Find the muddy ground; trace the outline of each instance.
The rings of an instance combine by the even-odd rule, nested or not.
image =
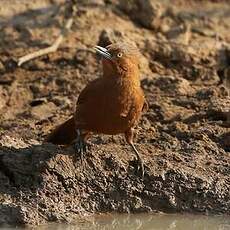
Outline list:
[[[151,1],[129,0],[131,1],[99,0],[78,1],[78,12],[72,30],[58,51],[29,62],[17,68],[16,60],[23,55],[50,45],[58,35],[63,21],[64,0],[0,0],[0,224],[40,224],[51,221],[72,222],[78,217],[88,214],[106,212],[190,212],[230,214],[230,117],[229,113],[230,103],[228,94],[230,73],[230,1],[199,1],[193,0]],[[141,64],[141,82],[150,107],[137,128],[136,142],[145,162],[145,175],[143,180],[136,170],[136,162],[130,149],[126,144],[122,136],[95,135],[91,140],[92,149],[85,156],[85,165],[83,165],[71,146],[63,147],[43,143],[44,138],[54,126],[65,120],[73,113],[76,100],[83,87],[90,81],[102,75],[100,61],[90,48],[97,44],[103,45],[120,40],[128,40],[136,43],[142,53]]]

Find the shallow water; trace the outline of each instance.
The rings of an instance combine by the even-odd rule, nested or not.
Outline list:
[[[32,228],[38,230],[108,230],[112,229],[119,230],[230,230],[230,216],[215,216],[195,215],[185,214],[187,215],[173,214],[134,214],[130,215],[126,214],[121,215],[103,215],[83,220],[74,225],[58,224],[53,224]],[[18,228],[2,227],[1,230],[22,230],[26,228]]]

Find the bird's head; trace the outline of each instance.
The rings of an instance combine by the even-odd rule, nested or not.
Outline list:
[[[115,43],[110,45],[105,48],[100,46],[96,46],[95,49],[99,55],[100,54],[103,58],[103,65],[104,73],[106,76],[107,72],[118,74],[125,75],[128,73],[138,72],[139,58],[139,53],[138,49],[134,46],[128,43]]]

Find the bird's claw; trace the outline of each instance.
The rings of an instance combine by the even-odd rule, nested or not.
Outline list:
[[[86,146],[83,140],[81,140],[83,139],[79,137],[75,140],[74,147],[76,154],[78,154],[80,158],[81,165],[83,168],[84,169],[86,165],[86,163],[84,159],[84,154],[86,151]]]
[[[75,141],[74,146],[76,153],[81,154],[85,153],[87,149],[85,142],[80,138],[79,138]]]
[[[130,142],[130,146],[131,146],[136,156],[137,164],[137,171],[140,172],[140,173],[142,177],[143,180],[144,176],[144,164],[142,159],[139,153],[136,148],[132,142]]]
[[[83,138],[79,137],[75,140],[74,147],[74,148],[77,154],[79,154],[82,161],[83,161],[83,157],[84,153],[86,153],[88,149],[87,143],[83,140],[81,139]]]
[[[143,179],[144,177],[144,165],[142,160],[141,159],[137,159],[137,170],[141,175]]]

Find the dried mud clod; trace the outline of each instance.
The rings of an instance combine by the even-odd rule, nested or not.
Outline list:
[[[138,0],[124,1],[120,0],[119,3],[119,7],[127,13],[134,20],[147,28],[154,29],[158,28],[160,23],[160,17],[165,13],[166,9],[165,10],[166,7],[162,5],[161,1],[153,1],[149,0],[145,1]]]

